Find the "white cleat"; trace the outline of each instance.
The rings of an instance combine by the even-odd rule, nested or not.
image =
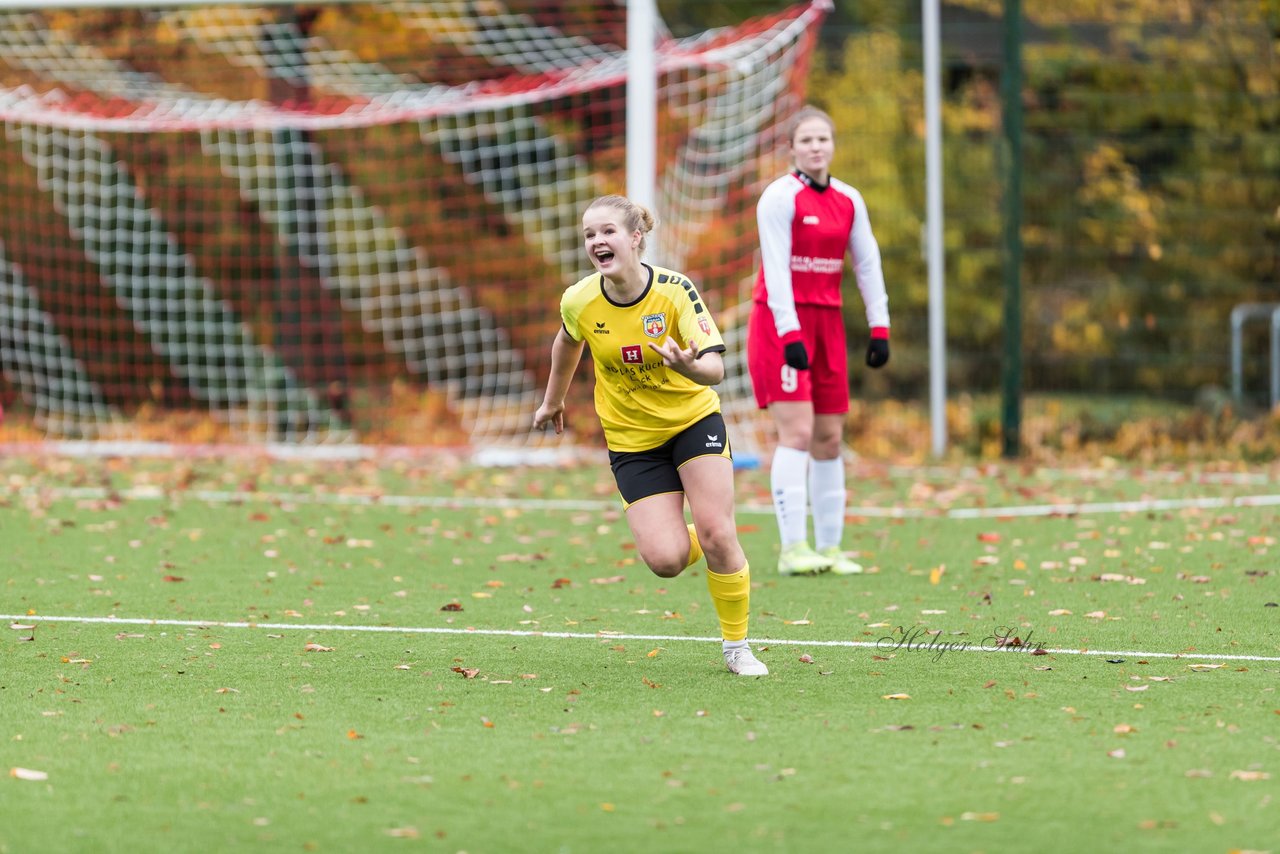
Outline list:
[[[837,547],[831,547],[818,553],[831,561],[830,571],[837,575],[851,575],[864,573],[863,567],[852,559]]]
[[[748,676],[763,676],[769,673],[767,666],[756,658],[748,646],[725,649],[723,653],[725,662],[729,671],[737,675]]]
[[[784,548],[780,553],[778,563],[778,573],[784,576],[805,575],[815,575],[829,570],[833,564],[831,558],[817,552],[803,540]]]

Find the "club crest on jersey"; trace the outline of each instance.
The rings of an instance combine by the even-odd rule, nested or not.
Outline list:
[[[662,337],[666,332],[666,322],[665,313],[643,315],[642,322],[646,336],[657,339]]]
[[[700,317],[698,320],[698,325],[704,334],[711,335],[711,328],[708,319],[704,317]]]
[[[643,363],[643,354],[641,345],[629,345],[621,347],[622,362],[625,364],[639,364]]]

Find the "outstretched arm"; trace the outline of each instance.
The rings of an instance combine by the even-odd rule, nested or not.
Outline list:
[[[550,374],[544,399],[535,414],[533,422],[534,429],[545,429],[545,424],[552,423],[556,434],[561,434],[564,429],[564,418],[565,398],[583,351],[584,342],[573,340],[562,325],[553,343]]]

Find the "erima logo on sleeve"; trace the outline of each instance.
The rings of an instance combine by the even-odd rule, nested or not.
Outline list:
[[[719,439],[718,435],[707,434],[707,440],[705,447],[710,448],[723,448],[723,444]]]

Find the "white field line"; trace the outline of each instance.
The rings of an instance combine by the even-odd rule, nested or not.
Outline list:
[[[76,500],[97,500],[115,497],[131,500],[194,500],[213,504],[244,503],[305,504],[426,508],[454,508],[601,511],[621,509],[621,501],[597,499],[539,499],[453,496],[428,496],[346,493],[257,492],[212,490],[168,490],[158,487],[137,487],[116,491],[95,487],[21,489],[23,496]],[[1229,497],[1212,497],[1101,502],[1080,502],[964,508],[944,508],[848,506],[847,515],[857,517],[978,519],[1148,512],[1196,508],[1200,509],[1280,506],[1280,493]],[[738,506],[738,512],[756,515],[774,515],[772,505],[750,503]]]
[[[1034,478],[1051,481],[1082,481],[1095,483],[1125,481],[1143,483],[1245,485],[1264,485],[1277,482],[1277,477],[1266,471],[1252,471],[1248,472],[1118,468],[1073,468],[1069,469],[1038,467],[1030,472]],[[941,480],[945,481],[976,480],[995,477],[1010,469],[1009,464],[981,466],[970,465],[957,467],[894,465],[882,466],[866,461],[852,460],[851,472],[868,476],[887,474],[894,477],[913,480]]]
[[[435,458],[484,460],[487,456],[521,461],[532,467],[550,463],[583,462],[599,463],[605,460],[604,449],[572,446],[539,448],[519,446],[496,449],[497,455],[464,447],[423,448],[406,446],[333,445],[301,446],[283,443],[260,445],[210,444],[188,444],[171,442],[42,440],[38,441],[0,443],[0,456],[57,456],[73,458],[118,457],[168,459],[212,458],[217,459],[270,459],[286,461],[431,460]],[[1216,471],[1199,467],[1164,469],[1113,464],[1096,466],[1056,467],[1036,467],[1035,475],[1050,480],[1115,481],[1255,485],[1280,482],[1280,465],[1261,466],[1249,471]],[[1020,468],[1019,463],[955,464],[886,464],[863,458],[846,448],[843,456],[853,472],[870,476],[885,474],[915,480],[932,478],[950,481],[982,479]]]
[[[719,637],[635,634],[619,632],[573,632],[439,627],[384,626],[324,624],[293,624],[238,621],[209,621],[165,619],[0,614],[0,619],[25,627],[42,622],[128,626],[194,628],[199,629],[247,629],[289,631],[492,636],[606,641],[619,640],[636,640],[664,642],[722,643]],[[1045,654],[1142,658],[1159,658],[1216,661],[1280,662],[1280,656],[1233,654],[1191,654],[1171,652],[1044,648]],[[894,650],[896,642],[757,638],[751,641],[757,647],[779,645],[874,649],[882,651]],[[951,646],[935,649],[924,643],[908,645],[908,650],[937,655],[943,651],[959,651],[1030,655],[1035,647],[988,647],[984,645]]]

